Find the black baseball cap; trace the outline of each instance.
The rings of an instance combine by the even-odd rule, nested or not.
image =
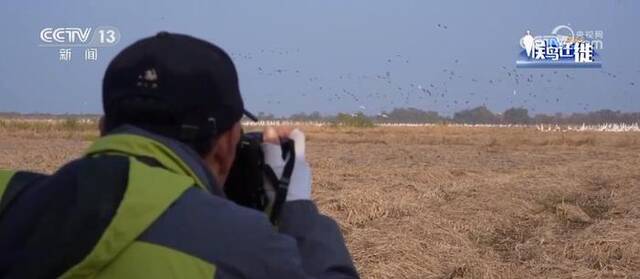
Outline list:
[[[197,138],[206,138],[227,131],[244,115],[256,122],[256,117],[245,109],[239,88],[237,73],[231,58],[222,49],[211,43],[188,35],[161,32],[154,36],[142,39],[124,49],[112,60],[107,69],[103,81],[103,101],[107,130],[122,124],[132,124],[184,140],[193,140]]]

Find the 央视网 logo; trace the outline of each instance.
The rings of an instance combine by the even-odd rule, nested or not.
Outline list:
[[[516,62],[517,68],[601,68],[602,66],[599,53],[597,51],[603,48],[603,31],[574,32],[571,27],[565,25],[561,25],[556,27],[552,30],[551,35],[535,36],[527,30],[525,35],[520,39],[520,46],[522,49]]]

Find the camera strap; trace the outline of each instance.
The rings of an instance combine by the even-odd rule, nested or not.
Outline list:
[[[276,226],[279,219],[279,216],[286,201],[288,190],[295,163],[295,155],[294,140],[288,140],[282,143],[282,147],[283,157],[288,159],[285,164],[282,175],[279,179],[272,168],[265,164],[265,173],[268,180],[275,189],[275,197],[270,216],[270,222]]]

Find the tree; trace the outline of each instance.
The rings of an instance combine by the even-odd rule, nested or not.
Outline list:
[[[528,124],[532,121],[528,114],[528,110],[524,108],[511,108],[506,110],[503,114],[503,120],[505,123],[512,124]]]
[[[339,126],[362,127],[374,127],[374,123],[362,112],[358,112],[354,114],[339,113],[336,117],[335,124]]]
[[[474,124],[488,124],[497,123],[499,118],[484,106],[480,106],[475,108],[461,111],[454,114],[454,121],[459,123]]]
[[[323,119],[322,115],[317,111],[315,111],[310,114],[307,114],[303,112],[293,114],[287,118],[290,120],[297,121],[322,121]]]
[[[272,114],[270,113],[266,113],[261,111],[261,112],[258,113],[257,118],[260,120],[273,120],[277,118]]]
[[[440,122],[444,119],[436,112],[432,111],[425,111],[415,108],[395,108],[389,113],[383,112],[384,117],[378,117],[377,120],[387,122],[415,123],[435,123]]]
[[[540,124],[558,124],[559,122],[558,118],[555,117],[550,115],[542,114],[537,114],[532,120],[533,123]]]

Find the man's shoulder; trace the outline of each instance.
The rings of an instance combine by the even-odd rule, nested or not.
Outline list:
[[[137,240],[164,246],[193,256],[214,264],[219,267],[221,272],[244,274],[249,271],[256,272],[265,271],[268,246],[275,245],[284,245],[284,247],[295,247],[295,240],[277,234],[265,214],[252,209],[242,207],[222,197],[212,195],[199,188],[192,187],[188,190],[159,218],[140,236]]]
[[[178,234],[205,242],[218,241],[223,241],[228,237],[239,239],[244,236],[246,231],[252,231],[256,233],[267,230],[273,230],[265,214],[255,210],[240,206],[223,197],[213,195],[200,188],[193,187],[185,191],[182,195],[149,229],[142,237],[157,237],[166,232],[174,235]]]

